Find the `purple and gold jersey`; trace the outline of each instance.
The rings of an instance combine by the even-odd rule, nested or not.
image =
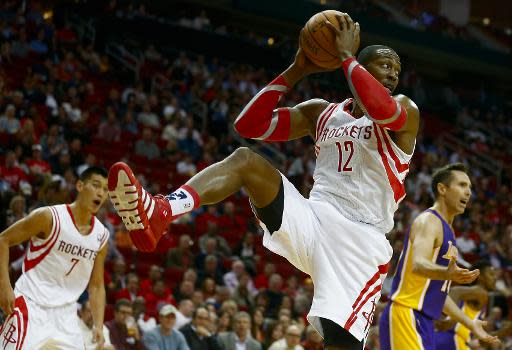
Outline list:
[[[392,284],[391,294],[391,300],[395,303],[419,311],[430,318],[435,320],[440,317],[451,283],[451,281],[439,280],[432,280],[412,272],[412,257],[414,253],[410,240],[410,229],[405,238],[405,243]],[[443,226],[443,241],[441,246],[433,251],[431,255],[432,262],[442,266],[448,266],[450,259],[456,259],[458,254],[455,237],[453,231],[448,223],[434,210],[428,209],[427,211],[438,217],[441,221]]]

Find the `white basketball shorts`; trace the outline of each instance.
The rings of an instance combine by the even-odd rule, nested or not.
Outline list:
[[[263,222],[259,221],[264,231],[263,245],[275,253],[284,257],[297,268],[311,276],[314,284],[314,299],[307,319],[323,337],[323,333],[319,318],[326,318],[340,325],[360,341],[366,339],[381,292],[382,284],[386,276],[389,262],[392,256],[392,248],[384,234],[372,226],[348,220],[331,205],[326,202],[314,201],[304,198],[290,182],[282,175],[284,195],[284,207],[281,227],[277,231],[270,233]]]
[[[66,350],[70,349],[75,350],[79,349],[84,350],[85,348],[81,331],[78,325],[77,307],[75,303],[57,307],[48,308],[37,304],[21,294],[17,294],[15,302],[15,309],[14,313],[8,316],[0,329],[0,348],[8,350],[35,350],[58,349]]]

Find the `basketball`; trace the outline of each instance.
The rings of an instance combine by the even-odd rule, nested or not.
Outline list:
[[[309,59],[315,64],[321,67],[335,69],[341,67],[342,63],[336,52],[335,41],[335,35],[331,29],[325,23],[327,19],[334,25],[339,28],[338,20],[335,16],[341,12],[333,10],[326,10],[313,15],[305,25],[300,38],[300,45]]]

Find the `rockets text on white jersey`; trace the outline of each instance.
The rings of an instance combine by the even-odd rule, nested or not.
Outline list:
[[[41,305],[52,307],[76,302],[87,286],[89,282],[96,256],[108,240],[109,232],[96,217],[91,217],[91,229],[87,235],[82,235],[78,230],[69,205],[57,205],[48,207],[51,212],[53,221],[51,232],[47,239],[41,239],[34,236],[30,239],[23,265],[23,273],[17,281],[15,287],[16,291]]]
[[[386,129],[379,126],[367,117],[355,118],[349,112],[354,100],[348,99],[339,104],[330,103],[317,120],[315,150],[317,158],[314,176],[314,185],[310,195],[311,200],[327,201],[336,207],[344,216],[353,221],[365,223],[373,226],[383,233],[389,232],[393,227],[393,216],[400,202],[405,196],[404,180],[409,171],[409,163],[413,154],[408,155],[393,142]]]

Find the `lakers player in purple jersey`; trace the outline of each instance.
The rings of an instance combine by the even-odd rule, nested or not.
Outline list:
[[[244,188],[264,231],[263,245],[284,257],[296,267],[311,276],[315,285],[314,297],[308,320],[323,337],[326,350],[362,350],[368,334],[392,253],[392,249],[385,235],[393,228],[393,215],[405,194],[404,183],[415,146],[419,122],[419,111],[413,101],[404,95],[393,95],[401,69],[400,57],[392,48],[380,45],[366,47],[355,57],[359,44],[359,26],[347,14],[339,13],[337,17],[341,30],[326,22],[336,35],[337,54],[343,66],[343,73],[353,96],[340,103],[331,103],[319,98],[306,101],[292,107],[278,107],[279,101],[302,79],[310,74],[325,71],[308,60],[300,48],[293,63],[252,98],[235,121],[234,128],[242,137],[265,141],[286,141],[308,136],[313,139],[317,160],[313,177],[315,182],[309,198],[305,198],[277,169],[261,156],[247,148],[240,148],[224,160],[203,170],[174,192],[166,196],[153,196],[145,191],[127,164],[117,163],[110,169],[108,183],[110,197],[137,248],[151,252],[174,219],[203,205],[214,204]]]
[[[479,276],[479,270],[469,270],[458,267],[456,262],[458,253],[452,223],[455,217],[464,212],[471,195],[471,184],[465,165],[457,163],[442,167],[433,174],[431,187],[435,198],[434,205],[421,214],[414,220],[408,233],[405,237],[405,243],[393,281],[389,302],[381,316],[379,332],[380,336],[381,350],[435,350],[434,329],[434,320],[438,319],[443,312],[472,331],[474,335],[485,342],[495,343],[500,341],[483,330],[483,321],[471,319],[461,311],[448,294],[452,282],[467,284],[472,282]]]
[[[495,268],[487,261],[482,260],[473,265],[473,269],[479,270],[480,274],[474,285],[468,286],[456,286],[451,289],[449,295],[464,313],[471,319],[484,319],[489,299],[489,293],[495,289],[496,281],[497,277]],[[447,318],[436,322],[437,331],[435,337],[436,349],[443,350],[470,350],[469,344],[471,340],[471,331],[463,325],[450,318]],[[512,323],[503,324],[501,328],[490,333],[495,336],[502,337],[512,334]]]

